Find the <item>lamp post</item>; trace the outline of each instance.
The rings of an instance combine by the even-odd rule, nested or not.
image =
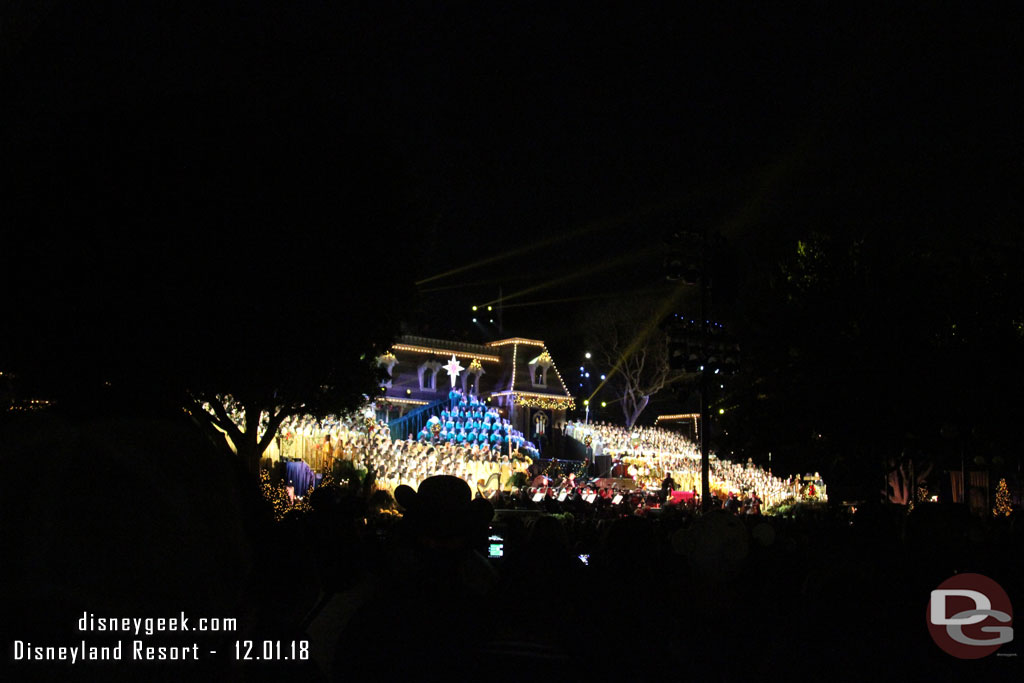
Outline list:
[[[709,406],[710,384],[709,374],[717,372],[723,361],[727,364],[734,362],[734,358],[722,358],[730,353],[720,339],[713,343],[712,336],[717,330],[711,330],[711,256],[713,247],[709,230],[706,226],[701,233],[683,231],[672,233],[672,242],[687,241],[691,247],[695,246],[698,257],[697,262],[690,261],[680,253],[667,262],[669,269],[666,277],[671,281],[681,280],[686,284],[700,286],[699,309],[699,318],[696,322],[696,329],[686,326],[684,321],[672,324],[674,333],[679,335],[673,342],[677,348],[670,350],[670,364],[675,363],[691,372],[700,372],[699,389],[699,427],[697,434],[701,456],[701,509],[705,512],[710,509],[710,421]],[[698,348],[692,349],[693,343]]]
[[[710,468],[709,451],[710,441],[708,437],[710,422],[708,399],[708,374],[705,370],[705,365],[700,365],[700,415],[701,427],[700,432],[701,470],[701,509],[705,514],[710,508]],[[701,347],[706,351],[709,336],[708,323],[710,308],[709,257],[708,230],[706,225],[700,247],[701,266],[699,275],[700,281],[700,312]],[[706,358],[701,360],[706,363]]]

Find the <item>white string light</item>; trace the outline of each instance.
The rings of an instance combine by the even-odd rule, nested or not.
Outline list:
[[[694,419],[699,419],[700,416],[699,413],[690,413],[688,414],[660,415],[655,418],[655,422],[662,420],[671,420]]]
[[[492,347],[498,347],[510,344],[520,344],[545,347],[544,341],[516,337],[507,339],[489,342],[485,346]]]
[[[517,358],[518,344],[514,344],[513,349],[512,369],[511,376],[511,381],[509,391],[510,393],[514,391],[515,378],[517,370],[516,361]]]
[[[447,356],[454,355],[458,358],[465,358],[497,363],[501,363],[501,358],[497,356],[485,355],[459,351],[428,347],[424,347],[404,344],[396,344],[392,346],[392,350],[413,352],[418,353],[426,353]]]
[[[426,405],[430,403],[430,401],[414,399],[400,398],[401,397],[384,396],[381,400],[387,403],[397,403],[413,405]]]
[[[552,357],[551,359],[551,364],[555,371],[558,378],[562,385],[563,389],[566,393],[566,396],[571,398],[571,394],[568,390],[567,386],[562,377]],[[547,353],[550,359],[550,355],[545,346],[544,349],[544,353]]]

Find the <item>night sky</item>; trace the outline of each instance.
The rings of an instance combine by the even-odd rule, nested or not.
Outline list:
[[[927,593],[946,577],[980,572],[1002,583],[1020,610],[1020,519],[991,521],[984,494],[1004,476],[1020,496],[1024,318],[1022,304],[1024,123],[1020,19],[986,3],[781,3],[717,0],[701,6],[534,2],[4,0],[0,5],[0,382],[0,402],[53,397],[53,410],[3,412],[0,466],[5,511],[0,556],[16,576],[0,589],[0,640],[64,646],[91,639],[74,628],[83,610],[112,617],[200,614],[238,617],[242,631],[223,634],[221,656],[198,668],[55,668],[28,661],[13,678],[165,680],[320,680],[293,666],[233,666],[227,642],[292,635],[319,596],[355,589],[336,613],[343,657],[388,680],[451,655],[489,678],[539,668],[563,681],[606,669],[644,679],[644,666],[711,681],[772,677],[762,672],[887,670],[913,681],[957,668],[924,637]],[[233,394],[251,407],[288,404],[335,413],[374,389],[375,356],[396,332],[475,342],[511,335],[545,340],[583,415],[578,373],[594,312],[638,309],[678,293],[678,313],[696,317],[698,288],[666,279],[669,258],[694,263],[683,232],[715,240],[710,317],[741,341],[740,372],[706,384],[707,444],[724,459],[748,457],[780,474],[821,472],[834,514],[846,500],[861,508],[854,521],[797,509],[745,533],[737,517],[620,519],[606,527],[576,518],[568,538],[603,537],[589,570],[557,555],[553,526],[539,536],[537,561],[508,565],[506,589],[457,612],[488,622],[472,636],[499,638],[480,663],[442,644],[419,656],[413,646],[452,638],[430,602],[370,603],[375,566],[387,550],[379,493],[352,487],[277,526],[245,463],[204,437],[182,410],[184,393]],[[942,505],[875,507],[887,468],[916,465]],[[656,395],[637,424],[695,406],[693,375]],[[773,290],[803,240],[827,254]],[[991,657],[959,678],[1000,680],[1019,659]],[[472,305],[496,304],[502,293],[504,330],[470,322]],[[640,628],[607,629],[608,604],[641,616]],[[968,505],[953,503],[950,474],[966,473]],[[612,396],[588,418],[624,422]],[[363,600],[377,631],[352,616]],[[556,610],[532,607],[552,594]]]
[[[372,297],[385,279],[409,291],[406,330],[478,338],[468,306],[531,289],[508,304],[574,299],[506,309],[504,333],[543,338],[561,355],[576,355],[580,342],[567,320],[610,296],[654,298],[671,291],[663,270],[668,235],[679,229],[720,233],[736,257],[731,288],[746,286],[747,275],[815,226],[874,225],[926,239],[1000,239],[1016,230],[1021,175],[1020,68],[1009,49],[1017,28],[994,10],[890,3],[881,11],[731,2],[695,11],[577,9],[536,2],[497,7],[489,3],[363,4],[223,3],[213,10],[204,3],[7,3],[2,74],[6,316],[15,337],[30,338],[41,328],[71,333],[100,307],[129,329],[136,320],[223,299],[231,310],[280,319],[337,315],[353,297]],[[718,308],[728,321],[728,296]]]

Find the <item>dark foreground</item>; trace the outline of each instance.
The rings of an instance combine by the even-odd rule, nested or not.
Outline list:
[[[975,572],[995,579],[1020,606],[1024,565],[1019,516],[999,520],[972,518],[959,507],[920,506],[915,510],[862,506],[854,517],[826,508],[798,512],[794,518],[735,517],[718,511],[702,518],[684,510],[663,510],[658,516],[599,519],[584,513],[499,513],[494,525],[505,538],[504,557],[487,560],[487,527],[466,528],[456,538],[412,527],[391,512],[391,500],[353,488],[327,487],[313,497],[311,510],[276,523],[253,484],[184,428],[150,423],[70,425],[49,422],[4,428],[1,470],[8,489],[3,499],[3,637],[8,680],[509,680],[543,677],[558,680],[750,680],[1010,680],[1020,677],[1019,641],[1008,643],[995,655],[972,661],[952,658],[932,643],[924,620],[930,592],[954,573]],[[187,617],[193,630],[203,616],[238,620],[231,632],[110,633],[78,629],[83,613],[105,618]],[[15,661],[14,641],[40,646],[108,646],[123,640],[123,660],[90,662]],[[186,655],[194,645],[196,661],[159,661],[159,656]]]

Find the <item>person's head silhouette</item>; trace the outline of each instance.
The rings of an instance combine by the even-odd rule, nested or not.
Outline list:
[[[475,535],[485,530],[493,515],[493,506],[485,499],[480,498],[474,499],[470,487],[462,478],[446,475],[437,475],[423,480],[416,491],[406,485],[400,485],[395,490],[395,499],[405,510],[403,522],[411,533],[422,543],[433,546],[439,545],[445,547],[462,546]]]

